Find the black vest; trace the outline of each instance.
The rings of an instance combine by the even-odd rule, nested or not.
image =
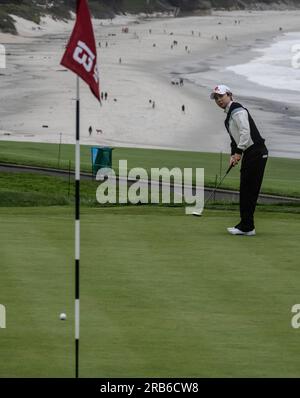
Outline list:
[[[231,143],[232,153],[235,153],[238,143],[236,143],[233,137],[230,132],[229,127],[229,122],[231,115],[232,111],[238,108],[242,108],[246,110],[248,114],[249,123],[250,127],[250,132],[251,138],[255,146],[265,145],[264,144],[265,140],[262,137],[255,123],[248,110],[245,108],[240,104],[234,101],[231,105],[226,118],[225,122],[225,126],[229,134],[231,139]]]

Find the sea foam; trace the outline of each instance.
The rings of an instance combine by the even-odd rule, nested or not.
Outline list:
[[[255,58],[250,62],[227,67],[226,69],[244,77],[251,82],[270,88],[273,88],[283,90],[300,91],[300,33],[287,33],[276,40],[270,47],[253,49],[263,55]]]

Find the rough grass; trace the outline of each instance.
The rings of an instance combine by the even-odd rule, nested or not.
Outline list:
[[[220,171],[220,154],[210,153],[141,149],[117,148],[113,150],[113,167],[119,174],[119,160],[127,160],[128,168],[141,167],[147,170],[150,176],[150,168],[157,168],[166,167],[171,170],[174,167],[185,168],[205,168],[205,186],[215,186],[215,181],[219,179],[225,172],[228,166],[228,154],[223,154],[222,166]],[[68,169],[69,163],[74,170],[74,145],[61,145],[61,152],[60,161],[58,160],[59,144],[53,144],[22,143],[5,141],[1,141],[0,146],[0,162],[21,164]],[[300,176],[298,171],[300,168],[300,159],[274,158],[269,158],[262,188],[262,192],[266,193],[300,197]],[[239,168],[234,168],[222,183],[222,188],[233,189],[239,189]],[[81,146],[81,165],[82,171],[91,172],[90,146]]]
[[[74,179],[66,177],[58,177],[27,173],[16,173],[2,172],[0,175],[0,207],[20,207],[24,206],[28,207],[39,206],[62,206],[74,204],[74,197],[75,193],[74,186]],[[80,193],[81,195],[81,204],[84,206],[101,207],[96,198],[96,192],[101,182],[90,180],[82,180]],[[300,204],[279,204],[277,205],[259,205],[256,211],[271,212],[282,212],[300,214]],[[216,202],[211,201],[206,207],[207,208],[225,211],[238,211],[238,203]],[[160,196],[160,203],[151,205],[151,195],[149,191],[144,198],[148,198],[148,204],[139,203],[140,206],[146,206],[183,207],[187,205],[184,203],[174,203],[174,196],[170,194],[171,204],[163,204]],[[119,203],[119,189],[117,186],[116,195],[117,203]],[[104,206],[112,207],[115,204],[108,204]],[[128,206],[131,206],[129,202]]]

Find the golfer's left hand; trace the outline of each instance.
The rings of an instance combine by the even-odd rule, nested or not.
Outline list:
[[[236,155],[235,153],[232,157],[232,162],[234,166],[238,164],[241,159],[242,156],[241,155],[236,153]]]

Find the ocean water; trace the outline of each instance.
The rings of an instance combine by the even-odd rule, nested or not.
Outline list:
[[[300,32],[289,32],[276,37],[270,42],[263,38],[257,41],[257,45],[252,45],[247,48],[234,49],[233,56],[229,53],[218,57],[187,65],[181,66],[181,76],[207,92],[207,99],[212,88],[219,84],[226,84],[233,90],[234,98],[248,107],[254,116],[266,140],[271,156],[277,156],[295,158],[300,158],[300,134],[299,130],[300,120]],[[239,62],[239,56],[244,62]],[[245,51],[249,52],[245,58]]]
[[[254,53],[259,54],[262,54],[247,63],[226,67],[227,70],[244,77],[249,81],[265,87],[282,90],[287,90],[300,93],[300,32],[296,33],[286,33],[268,47],[254,49]],[[296,101],[299,102],[299,97]]]

